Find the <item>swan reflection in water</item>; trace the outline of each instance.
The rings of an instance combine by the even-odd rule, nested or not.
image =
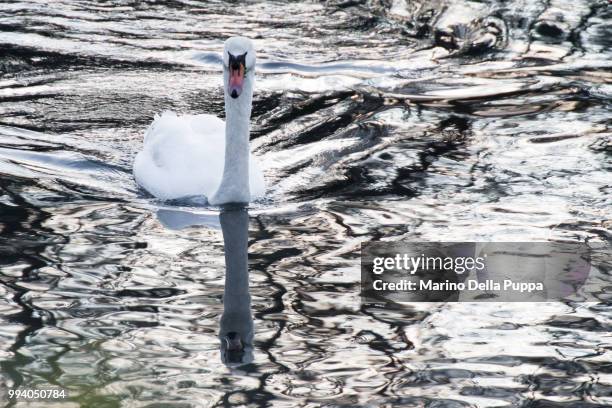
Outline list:
[[[197,225],[204,225],[216,227],[220,224],[224,242],[224,252],[226,268],[223,302],[223,312],[220,322],[220,328],[219,332],[221,357],[222,362],[231,367],[247,364],[253,362],[253,345],[254,329],[251,311],[251,299],[249,289],[248,258],[248,232],[249,216],[247,208],[241,205],[224,205],[218,217],[214,214],[196,214],[185,211],[172,209],[159,209],[156,215],[165,227],[172,229],[180,229]]]
[[[246,364],[253,361],[253,320],[251,312],[251,301],[249,289],[248,260],[248,223],[249,217],[246,207],[232,207],[226,206],[221,210],[220,219],[224,242],[226,269],[224,295],[223,299],[224,311],[220,321],[221,357],[224,363],[230,365]]]

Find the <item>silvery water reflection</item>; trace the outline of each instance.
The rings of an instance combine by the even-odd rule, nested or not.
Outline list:
[[[233,367],[252,362],[253,358],[253,320],[251,312],[251,299],[249,289],[248,258],[248,236],[249,216],[247,207],[236,205],[225,205],[219,213],[210,213],[200,214],[184,210],[166,208],[162,208],[157,211],[157,217],[165,227],[176,230],[197,226],[221,227],[224,245],[225,271],[225,282],[223,300],[223,312],[220,322],[219,335],[222,361],[229,366]]]
[[[241,3],[190,1],[123,2],[25,0],[0,4],[0,281],[0,392],[11,386],[31,387],[48,382],[71,388],[77,404],[85,407],[148,406],[205,407],[220,406],[475,406],[576,407],[611,405],[609,333],[612,313],[609,291],[598,291],[596,303],[482,304],[416,304],[396,310],[362,306],[359,301],[359,247],[362,242],[414,239],[422,241],[525,241],[557,239],[573,242],[610,242],[610,187],[611,9],[607,0],[544,1],[390,0],[304,2],[264,1]],[[160,221],[155,214],[161,205],[136,188],[130,165],[154,114],[166,109],[189,114],[223,112],[219,49],[224,39],[237,33],[255,38],[258,54],[257,83],[252,120],[252,148],[263,164],[270,189],[267,199],[249,207],[249,278],[255,333],[253,362],[231,371],[220,361],[219,330],[226,274],[219,214],[188,203],[162,203],[165,210],[181,208],[200,215],[199,226],[177,230],[181,220]],[[592,259],[602,273],[590,274],[603,289],[612,281],[609,251],[595,251]]]

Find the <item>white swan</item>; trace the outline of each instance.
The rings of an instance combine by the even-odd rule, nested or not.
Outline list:
[[[217,205],[232,202],[246,203],[264,195],[265,184],[262,172],[250,153],[249,142],[249,126],[252,104],[255,61],[255,52],[251,41],[243,37],[232,37],[225,42],[223,57],[226,122],[212,115],[203,114],[178,116],[170,111],[157,116],[145,133],[143,150],[138,153],[135,159],[133,170],[136,182],[153,195],[161,199],[174,199],[183,197],[204,195],[210,204]]]

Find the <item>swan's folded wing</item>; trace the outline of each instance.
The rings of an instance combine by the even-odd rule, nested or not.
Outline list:
[[[224,136],[224,121],[211,115],[188,115],[178,116],[171,112],[165,112],[158,116],[148,129],[145,136],[144,149],[137,155],[134,165],[134,174],[137,182],[148,191],[159,198],[166,199],[197,195],[211,195],[219,184],[222,174],[225,143]]]
[[[190,115],[189,120],[192,128],[195,133],[203,135],[206,139],[215,138],[222,138],[224,141],[225,129],[225,122],[221,119],[213,115],[207,114],[200,114],[198,115]]]

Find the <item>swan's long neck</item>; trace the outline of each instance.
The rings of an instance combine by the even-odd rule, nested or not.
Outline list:
[[[213,198],[213,204],[220,204],[233,202],[240,203],[246,203],[250,202],[249,177],[249,160],[250,150],[249,146],[250,122],[252,103],[252,85],[253,79],[251,73],[245,80],[242,94],[236,99],[230,97],[226,89],[225,94],[226,128],[225,137],[226,144],[223,176],[219,187]],[[229,81],[225,72],[224,78],[225,84]]]

